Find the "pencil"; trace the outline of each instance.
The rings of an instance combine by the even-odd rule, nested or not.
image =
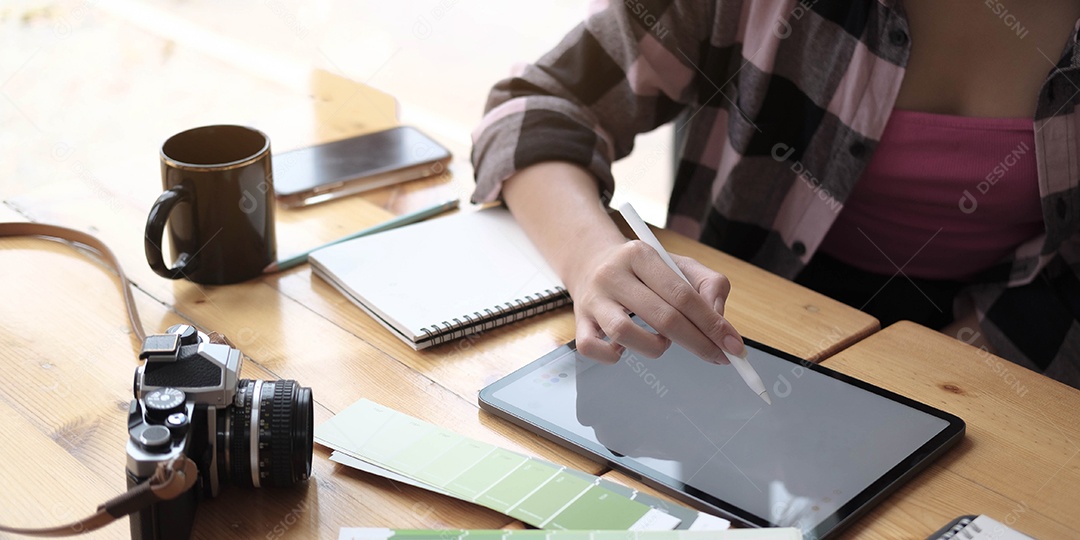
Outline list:
[[[624,203],[618,210],[639,239],[654,248],[668,266],[685,281],[690,282],[677,266],[655,236],[630,203]],[[725,351],[732,365],[750,389],[760,396],[767,404],[771,405],[771,399],[759,375],[744,357],[737,356]]]
[[[308,250],[292,257],[272,263],[265,268],[263,273],[272,273],[286,270],[307,262],[309,256],[313,251],[357,238],[389,230],[417,222],[453,209],[458,208],[460,200],[456,198],[410,213],[399,216],[382,223],[354,233]]]

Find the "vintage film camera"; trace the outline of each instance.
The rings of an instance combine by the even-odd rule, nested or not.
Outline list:
[[[166,334],[147,336],[139,357],[146,362],[135,371],[134,398],[129,409],[126,476],[129,489],[152,475],[159,464],[183,455],[195,462],[199,472],[197,484],[178,498],[154,504],[130,517],[132,539],[189,539],[197,502],[201,497],[215,497],[224,483],[255,487],[290,486],[307,479],[311,470],[313,439],[313,402],[311,389],[290,380],[271,381],[238,379],[243,357],[242,352],[223,343],[212,343],[208,336],[187,325],[170,326]]]

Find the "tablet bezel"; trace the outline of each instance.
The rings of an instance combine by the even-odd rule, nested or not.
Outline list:
[[[614,454],[606,448],[494,397],[495,392],[528,375],[557,358],[576,351],[576,341],[571,341],[482,389],[477,397],[481,409],[507,420],[558,444],[627,474],[696,508],[754,527],[768,527],[772,524],[765,518],[749,512],[646,466],[632,458]],[[744,339],[747,346],[870,392],[879,396],[907,406],[947,422],[946,427],[822,521],[811,531],[804,531],[805,539],[828,538],[840,532],[961,440],[966,430],[966,423],[957,416],[820,365],[749,339]]]

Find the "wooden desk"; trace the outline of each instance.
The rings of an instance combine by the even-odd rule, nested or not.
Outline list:
[[[364,396],[477,438],[597,474],[601,467],[480,413],[474,401],[478,389],[572,337],[572,312],[566,309],[421,353],[408,348],[304,268],[232,286],[209,287],[158,278],[145,264],[141,236],[149,206],[160,190],[156,147],[167,133],[216,119],[208,112],[192,112],[193,118],[176,118],[150,126],[132,121],[131,134],[118,124],[69,153],[62,140],[37,133],[28,122],[15,128],[32,143],[17,165],[18,181],[4,185],[0,220],[37,220],[93,232],[113,248],[135,284],[139,309],[150,332],[184,321],[228,335],[250,357],[241,375],[248,378],[293,378],[314,389],[316,423]],[[115,280],[91,261],[63,245],[35,240],[0,240],[0,263],[5,270],[0,285],[0,362],[4,367],[0,390],[0,522],[15,525],[54,525],[90,512],[94,505],[123,491],[125,412],[136,362]],[[500,527],[512,524],[505,516],[342,468],[326,460],[327,449],[315,447],[314,476],[305,486],[284,490],[226,488],[220,498],[200,504],[196,535],[216,539],[226,532],[239,537],[336,537],[338,527],[349,525],[412,527]],[[661,237],[675,252],[695,255],[729,274],[736,287],[728,313],[745,334],[805,356],[823,357],[875,331],[876,320],[670,233]],[[311,77],[311,95],[254,82],[242,73],[214,71],[217,83],[245,88],[280,106],[244,122],[265,127],[279,149],[278,140],[313,142],[369,130],[389,122],[383,118],[341,118],[358,94],[373,104],[379,95],[319,72]],[[387,207],[402,212],[469,187],[467,177],[417,183],[278,215],[279,251],[282,257],[391,217]],[[99,537],[127,537],[126,523],[100,530]],[[289,132],[288,125],[307,126]]]
[[[251,378],[294,378],[314,388],[318,422],[364,396],[471,435],[596,473],[601,467],[477,412],[474,395],[479,388],[572,337],[572,314],[569,309],[421,353],[410,350],[305,269],[229,287],[203,287],[185,282],[169,282],[148,274],[136,237],[124,229],[139,229],[143,211],[123,209],[118,213],[98,203],[28,195],[13,199],[20,209],[36,218],[94,230],[115,248],[138,286],[139,306],[147,328],[159,329],[184,320],[228,334],[250,357],[242,375]],[[9,523],[56,522],[122,490],[124,412],[135,362],[118,295],[108,275],[68,248],[36,240],[0,240],[0,263],[11,268],[0,286],[6,301],[0,315],[7,332],[0,348],[7,375],[0,384],[5,433],[26,433],[4,445],[0,459],[11,465],[0,472],[0,487],[25,486],[23,493],[6,488],[0,518]],[[235,530],[244,534],[271,530],[285,515],[300,513],[294,526],[316,528],[321,536],[332,536],[339,525],[360,523],[420,527],[498,527],[510,522],[501,516],[404,487],[345,470],[326,461],[327,451],[317,448],[314,480],[303,490],[247,493],[234,489],[200,509],[198,530],[213,537],[212,531]],[[874,322],[792,286],[787,299],[798,305],[797,317],[805,317],[802,305],[812,303],[853,341]],[[802,350],[822,355],[836,343],[819,346],[820,335],[790,331],[797,326],[781,317],[760,322],[748,318],[738,324],[752,337],[775,333]],[[320,209],[358,229],[380,211],[360,199]],[[80,482],[64,482],[64,490],[32,480],[46,467],[59,468]],[[0,217],[13,221],[25,217],[5,207]],[[118,525],[106,533],[124,536],[127,531]],[[259,503],[257,512],[246,509],[253,497]],[[743,271],[740,281],[752,282],[752,272]],[[732,305],[733,320],[742,308]],[[60,500],[62,507],[44,503]]]
[[[857,522],[849,537],[894,538],[901,531],[921,539],[960,514],[982,513],[1039,539],[1080,538],[1080,513],[1076,512],[1080,494],[1080,398],[1079,391],[913,323],[897,323],[824,362],[826,366],[957,415],[968,424],[965,440],[869,515]]]
[[[155,331],[183,321],[226,333],[250,356],[242,375],[249,378],[292,377],[315,390],[317,422],[364,396],[479,438],[596,473],[602,468],[477,411],[476,390],[572,337],[572,312],[567,309],[420,353],[406,347],[304,268],[229,287],[203,287],[153,276],[143,260],[141,233],[147,210],[160,190],[156,148],[167,135],[198,124],[232,122],[255,125],[270,134],[276,151],[394,125],[393,102],[384,95],[325,72],[302,73],[284,85],[208,57],[201,51],[112,19],[83,4],[77,33],[62,36],[65,46],[34,49],[34,41],[13,41],[30,63],[7,62],[0,103],[5,160],[0,160],[0,220],[33,220],[67,225],[97,234],[116,250],[138,287],[137,300],[147,328]],[[75,518],[123,489],[124,414],[136,362],[113,278],[67,247],[34,240],[4,240],[0,242],[0,367],[0,434],[0,523],[47,525]],[[968,441],[857,525],[850,536],[919,537],[958,514],[981,511],[1046,538],[1076,535],[1077,470],[1076,393],[1006,363],[987,362],[968,348],[927,331],[900,324],[827,361],[833,367],[950,410],[969,420]],[[201,504],[196,525],[197,537],[336,537],[339,526],[454,527],[513,527],[505,516],[333,465],[317,446],[312,481],[294,490],[244,490],[227,487],[221,498]],[[732,321],[747,335],[803,357],[825,358],[874,332],[875,320],[668,232],[660,237],[670,250],[694,256],[728,274],[735,286],[728,309]],[[284,256],[455,194],[468,195],[468,177],[416,182],[308,209],[278,212],[279,253]],[[5,31],[37,35],[42,24],[6,25]],[[94,536],[125,538],[126,524],[116,524]],[[466,150],[443,140],[463,160]],[[1014,379],[1028,391],[1015,395]],[[951,358],[943,367],[930,360]]]
[[[474,437],[594,473],[604,472],[598,465],[479,412],[475,393],[485,385],[573,337],[570,308],[419,353],[408,348],[303,267],[237,285],[211,288],[154,276],[144,261],[141,237],[147,211],[161,189],[156,150],[167,135],[198,124],[235,122],[260,127],[270,135],[276,151],[380,128],[396,123],[393,101],[371,89],[318,70],[283,86],[207,58],[201,52],[104,17],[89,17],[63,48],[48,48],[34,58],[32,72],[16,72],[3,86],[4,145],[14,144],[3,160],[0,221],[32,220],[69,226],[94,233],[112,247],[137,287],[136,297],[146,328],[155,332],[182,321],[227,334],[249,357],[241,376],[260,379],[291,378],[313,388],[318,423],[363,396]],[[125,415],[136,358],[113,277],[67,246],[30,239],[0,240],[0,328],[0,434],[0,523],[47,526],[79,517],[123,490]],[[335,537],[340,526],[453,527],[486,528],[513,525],[505,516],[330,464],[325,448],[315,448],[313,480],[294,490],[244,490],[227,486],[219,499],[201,503],[195,528],[198,537]],[[675,252],[694,255],[727,273],[735,284],[728,315],[745,334],[806,357],[823,358],[875,331],[875,319],[672,234],[661,238]],[[470,179],[458,177],[417,182],[311,208],[277,213],[279,253],[283,257],[454,194],[468,194]],[[103,530],[96,536],[123,538],[129,533],[125,522]],[[117,60],[95,63],[91,73],[82,64],[88,58]]]
[[[891,326],[824,361],[823,365],[960,416],[967,424],[965,440],[848,529],[843,538],[923,539],[961,514],[984,514],[1038,539],[1080,538],[1080,516],[1075,509],[1080,497],[1080,409],[1079,391],[921,326],[904,322]],[[651,489],[617,472],[607,472],[605,477],[654,493]]]

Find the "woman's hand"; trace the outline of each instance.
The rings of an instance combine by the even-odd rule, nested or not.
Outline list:
[[[503,183],[502,196],[517,220],[566,285],[574,299],[577,346],[581,354],[600,361],[616,362],[626,347],[652,358],[660,356],[674,341],[708,362],[729,363],[723,351],[740,356],[746,352],[742,339],[723,315],[730,284],[726,277],[689,258],[672,256],[689,281],[689,285],[666,265],[654,249],[640,240],[627,241],[601,205],[596,181],[585,169],[569,163],[545,162],[522,169]],[[629,318],[632,311],[658,332],[654,333],[640,327]]]
[[[727,278],[690,258],[671,255],[691,284],[686,282],[668,267],[654,249],[639,239],[610,246],[581,261],[566,279],[574,300],[577,348],[585,356],[600,361],[612,363],[617,361],[626,347],[650,358],[660,357],[674,341],[704,360],[713,363],[728,364],[724,351],[738,355],[744,354],[745,347],[740,336],[723,316],[725,305],[731,286]],[[659,333],[653,333],[631,321],[629,313],[634,313]]]

